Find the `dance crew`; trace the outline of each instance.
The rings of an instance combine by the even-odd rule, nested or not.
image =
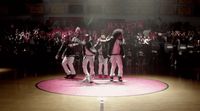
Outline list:
[[[69,78],[72,79],[76,76],[76,72],[73,65],[75,57],[75,51],[76,51],[75,47],[79,47],[79,49],[82,48],[83,57],[82,66],[83,72],[85,75],[84,79],[81,81],[85,82],[92,83],[95,76],[94,63],[95,65],[95,55],[98,55],[98,76],[100,79],[105,78],[109,78],[110,76],[110,81],[113,81],[115,76],[115,71],[118,67],[117,77],[118,75],[118,80],[119,82],[123,82],[123,64],[122,60],[125,56],[124,49],[125,41],[123,35],[123,30],[121,29],[115,29],[112,34],[112,36],[110,36],[106,37],[106,36],[102,34],[97,41],[95,45],[94,42],[89,34],[85,34],[85,40],[83,40],[83,41],[79,39],[80,33],[80,29],[78,26],[75,31],[75,36],[70,39],[66,39],[66,41],[62,44],[57,53],[56,58],[57,59],[59,55],[62,51],[64,46],[65,48],[62,54],[62,58],[63,58],[62,62],[62,66],[66,74],[65,78]],[[110,74],[109,76],[108,69],[108,62],[109,60],[111,64]]]
[[[115,29],[112,34],[112,37],[110,41],[109,42],[109,54],[111,65],[110,77],[110,81],[113,81],[115,75],[115,71],[118,66],[118,81],[122,82],[123,80],[122,81],[123,73],[123,65],[122,58],[124,58],[125,57],[124,48],[125,43],[123,35],[123,30],[121,29]]]

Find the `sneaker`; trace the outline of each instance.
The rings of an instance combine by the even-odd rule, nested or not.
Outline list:
[[[110,77],[108,75],[103,75],[105,76],[102,78],[107,79]]]
[[[86,76],[82,81],[82,82],[86,82],[87,80]]]
[[[67,75],[63,78],[67,79],[71,78],[71,77],[70,73],[69,75]]]
[[[88,82],[90,83],[92,80],[91,81],[91,76],[89,75],[87,76],[86,77]]]
[[[90,75],[88,78],[87,76],[87,82],[89,83],[93,83],[93,81]]]
[[[118,81],[121,82],[123,82],[122,77],[118,77]]]
[[[93,83],[93,81],[92,81],[90,76],[88,75],[86,75],[84,79],[81,81],[84,82]]]
[[[102,79],[102,75],[98,75],[98,78],[101,79]]]
[[[70,78],[73,79],[76,77],[76,74],[73,74],[73,76],[72,74]]]
[[[92,79],[90,82],[89,80],[89,83],[93,83]]]
[[[113,81],[114,77],[112,75],[110,78],[111,83]]]

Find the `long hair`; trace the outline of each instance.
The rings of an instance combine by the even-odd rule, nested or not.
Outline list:
[[[123,30],[121,29],[115,29],[112,34],[112,35],[114,38],[115,39],[119,36],[123,34]]]

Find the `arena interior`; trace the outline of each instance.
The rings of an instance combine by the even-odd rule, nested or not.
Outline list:
[[[189,111],[199,111],[200,107],[200,31],[200,0],[14,0],[1,0],[0,3],[0,101],[0,110],[3,111]],[[95,83],[82,83],[81,81],[84,77],[82,66],[83,56],[82,47],[78,48],[75,56],[74,65],[77,75],[74,79],[64,79],[65,73],[62,67],[62,58],[55,59],[55,57],[64,39],[74,35],[76,27],[80,27],[80,40],[85,40],[85,34],[89,35],[95,43],[102,34],[107,37],[111,36],[114,29],[123,29],[124,33],[125,55],[123,59],[123,83],[117,81],[111,82],[108,80],[98,78],[98,56],[96,55],[94,59]],[[109,72],[112,64],[108,62]]]

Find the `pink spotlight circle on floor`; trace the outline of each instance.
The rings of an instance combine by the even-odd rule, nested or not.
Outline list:
[[[86,83],[82,82],[82,78],[84,77],[78,77],[75,79],[64,79],[63,77],[59,77],[57,78],[48,80],[40,81],[40,82],[36,84],[36,87],[42,90],[49,92],[60,94],[70,95],[79,96],[125,96],[131,96],[148,94],[162,91],[168,88],[168,86],[166,83],[156,80],[147,79],[143,78],[135,77],[125,77],[123,78],[123,82],[119,82],[117,81],[111,82],[108,80],[94,80],[94,83],[90,84],[91,83]]]

